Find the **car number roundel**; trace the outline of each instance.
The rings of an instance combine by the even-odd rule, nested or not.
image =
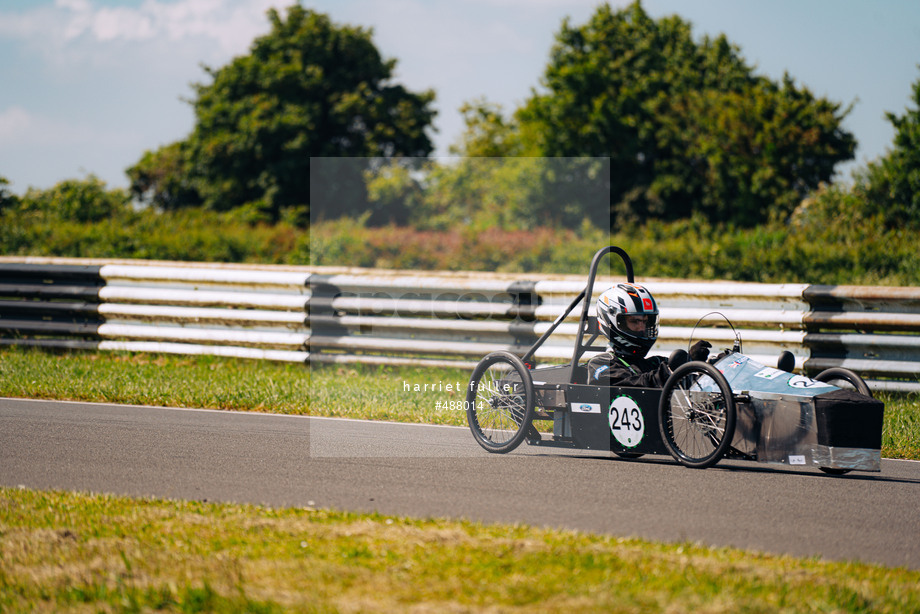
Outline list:
[[[625,395],[614,398],[610,405],[609,422],[612,434],[619,443],[626,447],[634,447],[641,441],[644,435],[645,425],[643,415],[636,402],[630,397]]]

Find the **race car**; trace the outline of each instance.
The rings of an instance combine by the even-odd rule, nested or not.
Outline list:
[[[672,373],[661,389],[591,385],[582,358],[588,352],[603,352],[606,348],[593,345],[600,334],[595,316],[588,314],[599,261],[610,252],[619,255],[625,265],[627,281],[634,282],[632,262],[624,250],[611,245],[598,251],[592,260],[586,287],[522,357],[504,350],[489,353],[474,368],[466,394],[467,419],[475,440],[488,452],[508,453],[522,444],[609,451],[622,458],[636,458],[648,454],[669,454],[685,467],[708,468],[726,457],[781,464],[814,466],[827,473],[838,475],[855,470],[880,472],[884,404],[873,398],[867,385],[858,374],[843,368],[828,369],[812,378],[793,373],[794,360],[790,354],[781,357],[776,368],[766,366],[742,353],[740,337],[711,363],[688,360],[687,352],[677,349],[668,360]],[[580,303],[582,308],[572,359],[568,364],[533,368],[533,354]],[[552,422],[552,434],[534,427],[535,420]]]

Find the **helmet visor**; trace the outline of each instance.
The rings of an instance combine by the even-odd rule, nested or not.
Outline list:
[[[656,339],[658,334],[658,314],[619,314],[617,317],[617,328],[622,332],[637,338],[650,339]]]

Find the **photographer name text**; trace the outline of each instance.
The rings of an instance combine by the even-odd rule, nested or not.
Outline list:
[[[403,392],[465,392],[466,386],[458,382],[439,382],[419,384],[412,384],[403,381]]]

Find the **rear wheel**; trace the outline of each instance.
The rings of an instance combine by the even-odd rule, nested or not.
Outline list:
[[[850,389],[867,396],[872,396],[870,388],[860,376],[854,372],[848,369],[840,367],[835,367],[824,370],[813,378],[818,381],[831,384],[841,388]]]
[[[466,403],[468,423],[475,439],[485,450],[495,453],[504,453],[514,450],[525,438],[534,416],[534,390],[530,372],[518,357],[508,352],[500,351],[489,354],[478,363],[472,374],[467,392]]]
[[[867,396],[872,396],[870,388],[860,376],[854,372],[848,369],[840,367],[835,367],[824,370],[813,379],[823,382],[831,384],[841,388],[853,390]],[[852,470],[847,469],[824,467],[818,467],[823,472],[830,475],[844,475]]]
[[[724,376],[713,366],[704,362],[694,361],[678,367],[663,386],[659,407],[659,422],[662,439],[672,456],[682,464],[692,468],[706,468],[715,465],[727,451],[734,437],[736,417],[736,410],[731,389]]]

